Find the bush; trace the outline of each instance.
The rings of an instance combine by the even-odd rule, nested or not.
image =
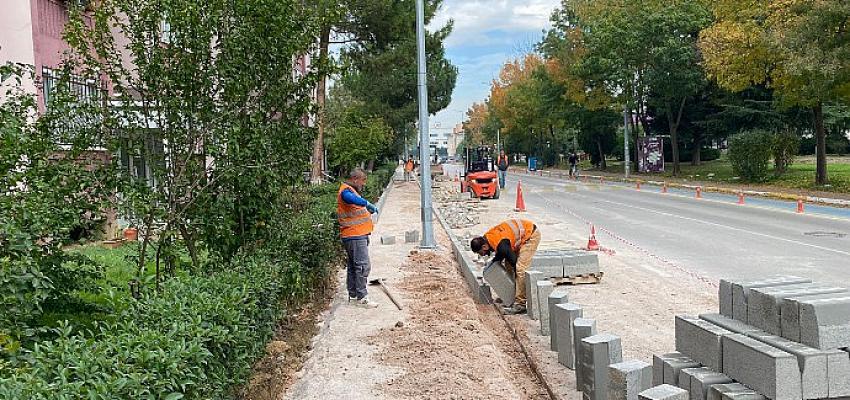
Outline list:
[[[729,138],[729,159],[735,173],[746,181],[757,182],[765,181],[768,177],[769,171],[769,164],[772,153],[774,140],[772,134],[761,130],[754,130],[739,133],[734,135]]]
[[[789,132],[781,132],[773,136],[772,151],[774,162],[776,175],[785,173],[788,167],[792,165],[800,149],[800,139],[796,134]]]

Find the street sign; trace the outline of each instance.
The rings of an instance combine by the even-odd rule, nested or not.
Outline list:
[[[641,173],[656,172],[664,172],[663,138],[658,137],[641,137],[638,142],[638,169]]]

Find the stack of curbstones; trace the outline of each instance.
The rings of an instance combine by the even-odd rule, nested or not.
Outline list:
[[[850,397],[850,295],[845,288],[815,284],[808,279],[791,276],[780,276],[757,281],[740,281],[722,280],[719,288],[720,314],[703,314],[698,317],[677,316],[675,321],[676,353],[655,357],[654,384],[672,384],[688,391],[690,400],[732,399],[739,400],[808,400]]]

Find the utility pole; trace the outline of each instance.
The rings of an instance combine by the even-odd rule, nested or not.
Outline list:
[[[628,107],[627,105],[624,105],[624,160],[625,178],[629,178],[630,174],[630,161],[629,138],[629,121],[630,117]]]
[[[417,37],[418,75],[419,130],[420,138],[421,209],[422,239],[419,248],[428,249],[433,249],[437,246],[434,239],[433,224],[432,187],[430,165],[429,124],[426,59],[425,42],[425,25],[424,0],[416,0]]]
[[[500,134],[500,128],[497,128],[497,147],[496,149],[497,155],[500,154],[501,149]]]

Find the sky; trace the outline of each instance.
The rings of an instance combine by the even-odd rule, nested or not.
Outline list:
[[[560,5],[560,0],[445,0],[441,9],[429,26],[429,30],[444,26],[449,20],[454,20],[454,29],[446,42],[447,58],[460,69],[451,104],[446,109],[431,117],[430,124],[432,128],[450,128],[465,119],[465,111],[475,102],[483,102],[489,93],[490,82],[497,77],[500,69],[505,62],[529,52],[542,37],[544,31],[550,27],[549,16]]]

